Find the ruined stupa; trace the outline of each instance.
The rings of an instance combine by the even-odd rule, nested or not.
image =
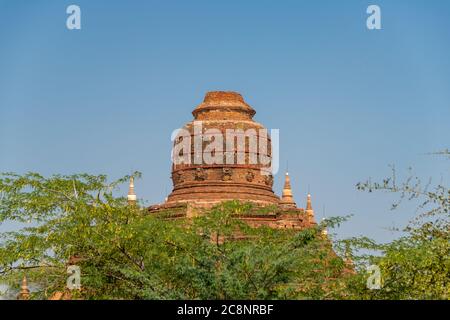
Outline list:
[[[194,119],[188,123],[173,136],[172,177],[173,189],[164,203],[149,207],[149,213],[155,213],[165,211],[172,212],[177,217],[189,217],[195,212],[227,200],[236,200],[253,203],[258,207],[273,207],[269,213],[244,215],[239,217],[255,226],[264,225],[283,228],[302,228],[315,223],[312,208],[307,214],[305,210],[297,207],[293,199],[289,176],[287,173],[282,199],[273,192],[273,177],[271,173],[272,157],[272,145],[270,136],[264,126],[254,120],[255,110],[247,104],[239,93],[224,91],[213,91],[206,94],[204,101],[192,111]]]
[[[185,125],[184,129],[191,135],[190,148],[192,155],[190,163],[173,164],[172,171],[173,191],[168,197],[167,203],[186,202],[193,202],[197,205],[206,205],[215,204],[225,200],[235,200],[250,201],[265,204],[278,204],[279,199],[272,190],[273,180],[272,174],[263,169],[268,166],[260,163],[258,151],[258,140],[271,138],[264,137],[260,132],[264,127],[252,119],[256,111],[246,103],[240,94],[233,92],[208,92],[205,97],[203,102],[192,111],[194,119]],[[208,163],[203,151],[207,151],[207,145],[214,139],[213,135],[220,132],[222,136],[220,143],[223,155],[213,163]],[[245,132],[255,133],[254,138],[256,144],[253,151]],[[196,153],[195,146],[197,135],[203,135],[202,147]],[[268,147],[264,155],[271,159],[270,140],[265,142]],[[234,146],[227,149],[228,137],[234,139]],[[242,147],[239,151],[238,139],[247,139]],[[251,163],[251,156],[255,156],[256,160]],[[195,130],[196,124],[199,130]],[[239,161],[239,155],[243,161]],[[200,161],[194,160],[200,157]]]

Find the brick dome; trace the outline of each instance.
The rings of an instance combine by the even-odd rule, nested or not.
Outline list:
[[[270,173],[266,174],[268,165],[259,161],[261,154],[271,161],[271,149],[270,138],[259,130],[265,127],[253,120],[256,111],[245,102],[242,96],[235,92],[213,91],[206,94],[204,101],[193,110],[194,119],[183,127],[185,133],[185,137],[177,136],[174,141],[174,149],[176,144],[189,141],[190,155],[185,155],[197,160],[190,163],[173,163],[172,170],[173,191],[167,198],[167,204],[184,202],[201,205],[213,204],[227,200],[236,200],[249,201],[264,204],[278,204],[280,200],[272,191],[273,177]],[[206,150],[213,141],[223,146],[223,154],[213,152],[214,155],[218,155],[219,163],[208,163],[199,151]],[[260,144],[266,143],[268,149],[262,150],[258,148],[250,147],[251,138],[246,134],[250,132],[256,132],[255,140]],[[227,146],[229,132],[234,134],[234,148]],[[224,137],[222,143],[212,136],[220,133]],[[244,148],[239,148],[238,140],[244,141]],[[201,145],[195,148],[196,138]],[[253,162],[256,156],[257,163]],[[197,130],[201,125],[201,131]]]

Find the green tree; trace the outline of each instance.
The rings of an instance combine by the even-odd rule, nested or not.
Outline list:
[[[382,279],[382,288],[378,290],[368,290],[364,284],[363,269],[358,280],[356,276],[349,286],[354,297],[366,299],[450,299],[450,189],[441,183],[433,186],[430,180],[425,184],[417,177],[411,174],[404,182],[398,182],[395,168],[392,168],[392,175],[380,183],[369,181],[356,185],[359,190],[371,192],[378,191],[399,194],[399,201],[393,204],[392,209],[398,208],[403,201],[419,200],[419,212],[409,224],[403,230],[404,235],[391,243],[383,244],[376,244],[370,240],[359,242],[355,240],[352,244],[359,249],[374,249],[380,251],[382,255],[366,255],[359,258],[367,264],[374,264],[380,267]],[[438,153],[450,159],[449,150]]]
[[[32,294],[33,299],[48,299],[55,291],[65,291],[67,277],[66,268],[70,260],[81,267],[81,291],[72,291],[73,298],[94,299],[326,299],[347,297],[344,290],[347,277],[342,275],[346,265],[332,250],[330,241],[321,235],[321,226],[300,231],[289,231],[266,228],[251,228],[236,217],[257,210],[250,205],[232,201],[223,203],[191,220],[170,218],[171,213],[149,215],[143,204],[129,205],[124,197],[117,197],[113,194],[118,186],[128,181],[130,175],[109,183],[106,177],[83,174],[67,176],[58,175],[47,178],[35,173],[20,175],[8,173],[0,176],[0,222],[15,221],[24,225],[18,230],[1,234],[0,253],[0,280],[16,287],[24,273],[37,288]],[[336,218],[327,222],[330,227],[344,220]],[[133,176],[137,178],[141,175],[136,172]]]

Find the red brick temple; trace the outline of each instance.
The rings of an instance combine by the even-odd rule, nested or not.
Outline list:
[[[276,228],[287,228],[302,229],[315,224],[314,213],[311,204],[311,197],[308,193],[306,209],[297,207],[292,192],[289,173],[285,174],[285,182],[281,197],[277,196],[273,190],[273,178],[272,174],[265,172],[262,164],[250,162],[251,156],[259,156],[260,150],[256,152],[246,145],[244,151],[234,148],[232,152],[225,152],[224,156],[234,160],[241,156],[245,163],[234,162],[229,164],[225,159],[219,164],[209,164],[202,160],[196,162],[182,163],[173,163],[171,175],[173,185],[173,189],[163,204],[153,205],[148,208],[149,213],[171,212],[176,217],[191,217],[201,213],[202,209],[209,208],[226,200],[236,200],[253,203],[258,208],[267,207],[272,208],[266,213],[249,213],[238,217],[253,226],[260,226],[264,225]],[[239,129],[246,132],[252,129],[257,132],[265,128],[253,119],[256,111],[244,101],[243,97],[239,93],[233,92],[215,91],[206,93],[205,100],[192,111],[194,119],[182,128],[190,135],[182,138],[190,138],[190,155],[183,155],[196,157],[194,143],[196,136],[201,133],[204,137],[209,128],[211,132],[224,134],[229,129]],[[264,155],[271,160],[272,154],[270,136],[266,137],[269,146]],[[130,188],[129,201],[135,201],[134,186],[131,181]],[[195,124],[201,124],[203,130],[199,133],[195,131]],[[183,139],[177,136],[173,144],[179,143]],[[258,133],[257,139],[265,139]],[[202,141],[203,148],[206,142]]]

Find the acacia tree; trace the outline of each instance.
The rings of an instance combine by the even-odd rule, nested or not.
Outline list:
[[[20,175],[9,173],[0,175],[0,223],[11,221],[21,224],[18,230],[0,233],[0,282],[6,282],[15,288],[25,273],[34,286],[32,299],[48,299],[55,291],[65,291],[68,264],[76,263],[82,270],[82,291],[72,291],[72,298],[95,299],[448,299],[450,295],[450,256],[449,189],[442,184],[423,186],[419,179],[412,177],[399,184],[394,169],[391,177],[379,183],[368,181],[357,185],[358,189],[369,191],[386,191],[400,194],[400,201],[392,206],[396,209],[403,200],[421,199],[421,212],[404,230],[404,236],[390,243],[378,244],[367,238],[354,238],[332,243],[329,238],[320,235],[324,225],[300,231],[250,227],[236,218],[239,214],[252,212],[252,205],[226,201],[192,220],[171,219],[169,215],[149,215],[143,205],[130,206],[124,197],[115,197],[114,189],[129,180],[130,175],[109,183],[106,177],[83,174],[67,176],[58,175],[47,178],[35,173]],[[370,291],[366,286],[367,275],[364,267],[368,264],[375,264],[381,269],[382,289]],[[352,253],[361,248],[380,251],[380,255],[358,255]],[[337,252],[344,247],[348,255],[347,264],[333,252],[332,245]],[[327,220],[327,228],[343,222],[344,217]],[[240,236],[240,241],[233,240],[236,234]],[[132,175],[137,178],[141,175],[137,172]],[[349,269],[348,260],[354,263]]]
[[[411,175],[403,182],[398,181],[395,168],[393,166],[391,177],[384,179],[381,183],[369,181],[357,184],[357,189],[372,192],[378,191],[399,194],[399,200],[393,204],[392,209],[397,209],[403,201],[419,200],[419,212],[409,224],[403,229],[404,235],[391,243],[383,244],[376,244],[368,239],[352,242],[356,249],[374,249],[380,251],[382,255],[367,255],[355,258],[367,263],[377,265],[381,271],[382,287],[378,290],[370,290],[365,288],[363,279],[354,278],[349,288],[352,288],[352,295],[357,298],[380,299],[450,299],[450,189],[442,183],[433,186],[430,179],[425,185],[418,177]],[[450,159],[450,152],[446,150],[437,154]]]
[[[47,178],[35,173],[20,175],[9,173],[0,176],[0,222],[13,221],[22,224],[18,230],[2,233],[0,241],[0,279],[15,287],[25,273],[35,287],[31,298],[47,300],[55,291],[64,291],[67,279],[66,266],[73,262],[81,267],[81,291],[72,291],[72,298],[95,299],[231,299],[328,298],[342,297],[345,278],[341,275],[345,266],[342,260],[332,252],[330,241],[320,235],[321,226],[300,231],[275,230],[268,228],[251,228],[235,216],[252,210],[252,205],[235,202],[226,202],[191,220],[171,219],[166,216],[151,215],[139,204],[130,206],[124,197],[114,197],[114,190],[131,177],[127,176],[110,183],[106,177],[83,174],[64,176],[57,175]],[[328,226],[338,223],[343,219],[329,219]],[[232,240],[236,234],[240,235],[240,241]],[[132,175],[137,178],[141,175],[137,172]]]

